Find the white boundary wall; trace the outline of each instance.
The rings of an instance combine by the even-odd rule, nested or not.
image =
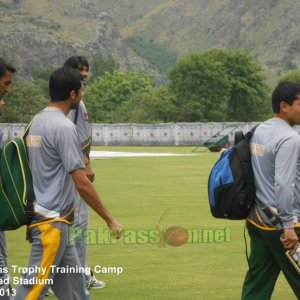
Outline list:
[[[135,145],[148,146],[155,145],[159,146],[170,145],[200,145],[215,135],[220,136],[229,135],[229,140],[232,142],[234,138],[234,133],[237,129],[246,132],[258,123],[257,122],[237,123],[239,122],[221,123],[209,122],[211,123],[175,123],[153,124],[94,124],[90,126],[93,145]],[[25,128],[25,124],[14,124],[2,123],[0,126],[0,132],[2,132],[4,142],[5,141],[20,136]],[[296,129],[300,133],[300,128],[298,125]]]

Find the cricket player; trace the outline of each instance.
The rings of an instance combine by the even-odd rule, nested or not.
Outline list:
[[[86,174],[92,183],[95,178],[95,174],[90,163],[91,136],[90,135],[88,112],[87,111],[83,100],[81,99],[77,108],[70,111],[68,117],[76,126],[78,133],[80,145],[84,160]],[[75,212],[73,225],[75,230],[78,228],[80,232],[84,232],[88,229],[89,215],[89,207],[78,194],[75,201]],[[89,64],[86,58],[82,56],[72,56],[67,59],[64,64],[64,67],[69,67],[78,70],[82,76],[84,87],[87,84],[89,76]],[[83,234],[81,234],[75,238],[75,245],[81,266],[86,267],[87,246],[84,241]],[[99,289],[105,287],[105,282],[96,279],[92,272],[89,268],[86,268],[87,272],[85,274],[86,284],[88,289]]]
[[[262,299],[267,300],[271,298],[277,279],[281,271],[298,299],[300,299],[300,277],[296,270],[285,254],[287,250],[296,251],[299,244],[298,236],[300,232],[300,176],[300,137],[293,127],[300,124],[300,83],[284,81],[275,88],[272,95],[272,105],[274,117],[267,120],[257,127],[251,140],[251,156],[255,182],[257,201],[251,208],[247,221],[247,227],[251,240],[251,251],[249,261],[249,270],[246,275],[242,293],[242,300]],[[283,233],[276,230],[274,222],[274,215],[278,218],[283,228]],[[265,212],[267,207],[274,214],[270,218]]]
[[[33,222],[29,227],[33,242],[29,259],[28,270],[37,270],[23,274],[22,281],[17,290],[16,300],[29,300],[42,299],[50,284],[55,294],[59,299],[68,300],[81,300],[90,299],[85,283],[83,272],[74,271],[70,272],[59,272],[64,268],[77,270],[80,264],[75,247],[68,243],[68,231],[74,217],[74,202],[76,195],[76,189],[84,200],[106,223],[111,228],[122,228],[122,225],[113,218],[102,202],[91,182],[86,175],[76,125],[66,117],[71,108],[77,107],[83,93],[82,77],[78,71],[70,68],[59,68],[52,73],[49,82],[49,87],[51,102],[48,107],[41,111],[34,120],[29,130],[26,140],[30,165],[32,171],[34,191],[37,200],[34,207],[35,215]]]

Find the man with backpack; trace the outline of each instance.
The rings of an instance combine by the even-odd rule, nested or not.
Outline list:
[[[75,247],[69,244],[69,229],[74,217],[74,202],[76,195],[76,189],[87,204],[102,218],[111,229],[121,229],[122,225],[113,218],[100,199],[94,187],[86,175],[77,131],[75,125],[66,117],[70,110],[76,107],[81,99],[83,94],[82,77],[78,71],[70,68],[59,68],[53,72],[50,78],[49,87],[51,102],[48,107],[38,114],[31,124],[26,139],[29,160],[32,173],[34,190],[36,198],[36,202],[34,206],[34,218],[29,228],[33,243],[30,256],[28,270],[35,270],[31,272],[25,272],[22,277],[23,284],[19,284],[15,300],[34,299],[42,299],[47,289],[47,285],[51,284],[55,295],[60,299],[90,299],[84,280],[83,268],[79,268],[80,264]]]
[[[11,88],[13,79],[13,75],[17,70],[11,65],[7,63],[0,57],[0,114],[2,113],[4,106],[4,96],[11,91]],[[1,295],[2,295],[1,299],[10,299],[10,288],[8,283],[9,279],[8,274],[7,258],[6,249],[6,239],[4,231],[0,231],[0,268],[1,272],[0,273],[0,277],[1,281],[5,279],[6,283],[4,284],[0,284]],[[3,145],[2,136],[2,132],[1,134],[0,147],[4,146]]]
[[[300,83],[286,81],[279,84],[275,89],[272,95],[272,104],[274,116],[257,127],[252,137],[250,145],[256,192],[256,203],[251,207],[247,222],[247,227],[251,241],[251,251],[249,259],[249,270],[246,275],[243,287],[242,300],[265,299],[270,299],[280,271],[282,271],[296,296],[300,300],[300,276],[285,254],[288,249],[294,254],[298,247],[298,240],[297,233],[300,234],[300,136],[292,127],[300,124]],[[277,225],[282,228],[281,232],[274,227],[274,220],[278,220]]]

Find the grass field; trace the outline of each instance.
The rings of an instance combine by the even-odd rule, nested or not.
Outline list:
[[[243,281],[247,266],[243,235],[244,221],[217,220],[210,216],[207,197],[207,180],[210,169],[219,154],[207,152],[199,153],[194,156],[160,157],[135,157],[93,160],[92,164],[96,174],[95,185],[103,200],[116,218],[130,231],[131,235],[115,244],[107,245],[100,239],[92,239],[93,244],[88,247],[88,262],[91,267],[123,267],[123,273],[119,275],[99,273],[95,275],[106,282],[107,287],[101,290],[91,291],[91,298],[116,300],[153,299],[189,299],[212,300],[223,299],[229,300],[239,299]],[[165,211],[169,211],[160,224],[165,230],[174,225],[201,233],[205,232],[227,232],[227,239],[222,242],[219,236],[195,239],[179,247],[159,247],[157,240],[145,237],[145,233],[155,230],[158,219]],[[26,267],[30,246],[25,240],[24,229],[8,233],[8,247],[9,263]],[[166,147],[162,148],[124,147],[97,147],[92,150],[143,152],[163,152],[191,154],[192,147]],[[272,299],[296,299],[283,276],[280,276]],[[101,219],[92,212],[89,228],[94,231],[106,225]],[[133,235],[143,232],[144,239]]]

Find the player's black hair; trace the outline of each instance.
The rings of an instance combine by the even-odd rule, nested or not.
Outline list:
[[[49,82],[49,90],[50,94],[51,102],[65,101],[69,98],[71,90],[74,90],[77,94],[82,86],[82,78],[78,70],[72,69],[73,68],[61,67],[63,68],[56,69],[51,75]]]

